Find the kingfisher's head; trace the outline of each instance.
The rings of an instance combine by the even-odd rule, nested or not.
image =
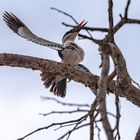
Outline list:
[[[62,43],[65,43],[67,41],[74,41],[79,32],[87,23],[87,21],[86,23],[84,19],[83,21],[79,23],[79,24],[69,31],[65,33],[62,39]]]

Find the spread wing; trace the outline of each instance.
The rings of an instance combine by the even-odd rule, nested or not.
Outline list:
[[[17,34],[23,38],[24,38],[35,43],[45,46],[47,46],[53,49],[57,50],[61,50],[63,49],[62,44],[60,44],[44,39],[37,36],[33,33],[30,30],[22,21],[13,14],[11,13],[5,12],[3,15],[3,19],[10,29],[12,30]]]

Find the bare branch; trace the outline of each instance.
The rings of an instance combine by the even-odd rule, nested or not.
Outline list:
[[[113,14],[113,1],[112,0],[108,0],[108,13],[109,27],[109,40],[112,42],[114,42],[114,34],[113,29],[114,25]]]
[[[89,109],[90,105],[86,104],[81,104],[69,103],[63,102],[55,98],[43,96],[41,96],[41,98],[44,102],[44,100],[48,100],[55,101],[55,102],[64,106],[68,106],[77,107],[88,107]]]
[[[140,20],[136,19],[128,18],[127,19],[122,17],[120,21],[115,25],[113,31],[114,29],[114,33],[116,33],[123,25],[128,24],[140,24]]]
[[[81,36],[83,39],[87,39],[90,40],[95,43],[99,45],[102,45],[103,44],[103,40],[101,40],[95,39],[86,35],[80,34],[78,34],[80,38]]]
[[[88,110],[81,109],[77,108],[79,109],[68,111],[54,111],[47,113],[38,113],[41,115],[46,116],[54,114],[69,114],[82,112],[86,113],[84,112],[88,113],[90,111]]]
[[[127,21],[123,18],[121,18],[121,20],[115,25],[113,31],[114,29],[114,33],[116,33],[126,22]]]
[[[94,140],[94,136],[93,138],[94,134],[94,126],[95,118],[97,117],[98,113],[98,111],[95,116],[95,110],[97,110],[97,105],[98,107],[97,100],[97,95],[91,106],[90,112],[89,112],[90,126],[90,140]]]
[[[140,20],[131,18],[128,18],[128,11],[130,6],[131,0],[128,0],[126,5],[124,13],[124,17],[120,14],[121,19],[115,26],[113,30],[114,30],[114,34],[115,33],[125,24],[140,24]]]
[[[132,82],[136,85],[137,85],[137,86],[140,90],[140,84],[136,82],[136,81],[131,78]]]
[[[33,134],[43,130],[46,130],[52,127],[57,126],[63,126],[61,125],[69,124],[70,125],[74,123],[74,125],[76,121],[77,123],[80,122],[81,122],[87,119],[88,115],[88,114],[85,115],[77,119],[63,122],[55,123],[53,123],[45,127],[42,127],[35,130],[29,133],[23,137],[18,139],[18,140],[22,140],[32,135]]]
[[[90,140],[94,140],[94,120],[95,122],[94,117],[94,113],[91,115],[89,115],[90,123]]]
[[[128,0],[127,3],[127,4],[125,8],[124,16],[127,20],[128,16],[128,11],[131,1],[132,0]]]
[[[114,62],[116,71],[117,77],[119,81],[118,82],[120,85],[123,81],[123,83],[128,83],[129,87],[129,89],[132,85],[131,79],[127,70],[126,62],[123,56],[123,55],[119,49],[115,44],[111,43],[109,43],[109,44],[111,48],[112,52],[111,56]],[[126,86],[125,88],[127,88]]]
[[[102,53],[102,68],[101,75],[98,82],[99,90],[97,97],[98,97],[97,100],[99,106],[99,110],[101,115],[103,126],[106,133],[107,137],[108,140],[113,140],[113,132],[109,123],[107,115],[106,104],[106,95],[107,91],[108,79],[108,75],[110,66],[109,61],[109,55],[104,53]]]
[[[118,140],[120,140],[120,134],[119,130],[120,120],[121,115],[120,112],[119,99],[119,98],[116,94],[115,98],[116,112],[116,124],[113,130],[114,132],[116,130],[115,140],[116,140],[117,136],[118,138]]]
[[[93,27],[88,27],[86,26],[82,28],[83,30],[96,31],[105,32],[109,32],[108,29],[109,28],[105,28]],[[62,22],[63,25],[67,27],[76,27],[73,25]]]
[[[63,11],[53,7],[51,7],[51,10],[54,10],[65,15],[69,17],[77,24],[78,24],[78,23],[75,18],[71,15]]]
[[[82,29],[86,30],[86,31],[90,37],[90,39],[91,37],[93,42],[95,42],[93,40],[95,40],[89,31],[89,30],[93,30],[105,32],[109,30],[105,28],[106,29],[102,28],[93,28],[85,27]],[[51,9],[63,14],[66,16],[70,17],[77,25],[78,23],[75,18],[71,15],[63,11],[56,8],[54,8],[52,7]],[[63,21],[62,23],[63,25],[71,27],[76,27],[71,25],[65,24]]]
[[[101,140],[100,135],[101,130],[99,126],[98,126],[96,122],[95,123],[95,128],[97,128],[98,132],[98,140]]]
[[[127,18],[126,23],[133,24],[140,24],[140,20],[131,18]]]
[[[61,140],[62,139],[68,135],[67,139],[65,140],[68,140],[72,132],[81,128],[85,127],[89,125],[89,123],[84,124],[79,126],[76,125],[73,129],[69,130],[69,131],[59,138],[56,140]]]
[[[5,66],[18,67],[27,68],[35,70],[42,70],[55,75],[57,74],[63,77],[64,76],[66,76],[72,80],[83,84],[87,86],[91,89],[97,90],[98,88],[97,82],[99,78],[100,77],[89,72],[82,71],[78,69],[69,66],[63,65],[65,64],[60,63],[50,60],[44,59],[28,56],[19,55],[15,54],[1,53],[0,56],[0,66]],[[134,86],[131,85],[131,89],[129,83],[129,82],[127,83],[120,83],[126,88],[119,88],[118,91],[117,95],[121,97],[124,97],[131,102],[140,107],[140,90]],[[108,89],[109,92],[116,94],[117,93],[113,90],[117,88],[115,82],[117,81],[113,81],[111,82],[110,83]],[[117,56],[115,52],[114,54],[114,59],[116,55]],[[118,60],[121,61],[121,60],[122,59]],[[125,73],[125,68],[124,71]]]

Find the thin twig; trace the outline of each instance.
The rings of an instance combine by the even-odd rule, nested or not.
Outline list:
[[[139,19],[127,18],[126,23],[133,24],[140,24],[140,20]]]
[[[118,140],[120,140],[121,136],[120,138],[119,124],[120,126],[120,118],[121,116],[120,111],[119,98],[116,94],[115,99],[116,113],[116,124],[113,130],[114,132],[116,129],[116,135],[114,136],[115,140],[118,136]]]
[[[131,1],[132,0],[128,0],[125,8],[124,17],[125,18],[127,19],[128,17],[128,11]]]
[[[101,45],[103,44],[103,40],[95,39],[88,36],[87,35],[79,34],[79,37],[83,37],[81,38],[90,40],[96,44]]]
[[[78,121],[80,122],[76,123],[76,125],[70,130],[59,138],[56,140],[60,140],[67,136],[66,140],[68,140],[70,136],[72,133],[73,132],[76,130],[78,130],[78,129],[89,125],[89,123],[84,124],[80,126],[78,125],[80,124],[84,121]]]
[[[88,27],[86,26],[81,28],[84,30],[95,31],[105,32],[109,32],[108,29],[109,28],[105,28],[93,27]],[[64,22],[62,22],[63,25],[67,27],[76,27],[74,25],[68,24]]]
[[[127,23],[131,24],[129,23],[134,24],[140,24],[140,20],[131,18],[128,18],[128,11],[130,6],[131,0],[128,0],[126,4],[125,10],[124,13],[124,18],[120,13],[121,20],[115,25],[114,29],[114,33],[115,33],[125,24],[129,24]]]
[[[66,106],[70,106],[75,107],[73,106],[78,107],[88,107],[89,109],[90,105],[86,104],[80,104],[70,103],[66,103],[58,100],[58,99],[50,97],[41,96],[41,98],[44,102],[44,100],[48,100],[53,101],[61,105]]]
[[[76,19],[71,15],[63,11],[53,7],[51,9],[63,14],[66,16],[67,16],[72,19],[75,23],[77,26],[78,23]],[[89,29],[90,29],[92,28],[87,28],[87,30],[85,26],[84,28],[90,37],[90,39],[91,37],[93,41],[94,39],[92,35],[89,31]],[[62,24],[68,26],[68,24],[65,24],[63,21]],[[105,31],[107,29],[103,30],[105,29],[102,30],[101,28],[100,30]],[[72,27],[76,27],[71,25],[70,25]],[[99,31],[99,27],[98,30]],[[94,29],[95,31],[95,28]]]
[[[54,114],[69,114],[83,112],[89,112],[89,110],[79,109],[78,107],[78,109],[70,111],[54,111],[47,113],[38,113],[41,115],[46,116]]]
[[[62,139],[66,136],[68,135],[67,139],[65,140],[68,140],[70,136],[71,133],[74,132],[74,131],[87,126],[90,124],[88,123],[78,126],[77,125],[71,130],[70,130],[62,136],[56,140],[61,140]]]
[[[97,109],[98,106],[97,101],[97,95],[93,102],[91,106],[91,108],[89,112],[89,116],[90,126],[90,140],[94,140],[94,125],[95,119],[98,115],[99,113]],[[95,111],[97,111],[96,115],[95,112]]]
[[[101,130],[99,126],[98,126],[96,122],[95,123],[95,127],[98,131],[98,135],[97,133],[98,137],[98,140],[101,140],[100,135]]]
[[[60,126],[63,125],[67,124],[71,125],[73,123],[77,122],[77,123],[82,120],[86,120],[86,119],[88,116],[88,114],[85,115],[77,119],[63,122],[55,123],[53,123],[45,127],[42,127],[35,130],[29,133],[23,137],[18,139],[18,140],[22,140],[28,137],[37,132],[44,130],[46,130],[52,127],[60,125]]]
[[[54,10],[65,15],[69,17],[77,24],[78,24],[78,23],[73,16],[63,11],[53,7],[51,7],[51,10]]]
[[[94,140],[94,113],[91,115],[89,115],[90,123],[90,140]]]
[[[140,88],[140,84],[136,82],[136,81],[131,78],[132,82],[137,85],[138,88]]]

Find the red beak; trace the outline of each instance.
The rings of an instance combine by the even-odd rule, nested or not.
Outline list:
[[[78,32],[88,23],[84,21],[86,20],[81,21],[77,26],[76,26],[71,30],[69,31],[72,32],[75,33],[73,32]]]
[[[84,19],[83,21],[82,21],[78,24],[78,28],[79,26],[80,28],[85,26],[87,23],[87,21],[86,23]]]

